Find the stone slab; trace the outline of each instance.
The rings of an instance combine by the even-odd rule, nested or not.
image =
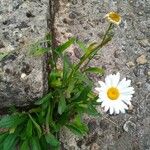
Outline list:
[[[30,49],[30,45],[36,42],[41,39],[43,39],[48,31],[47,22],[47,16],[49,0],[6,0],[1,0],[0,3],[0,54],[9,54],[0,61],[0,104],[1,102],[0,108],[7,107],[14,105],[19,106],[24,106],[29,104],[39,98],[43,96],[43,95],[47,90],[47,85],[46,62],[46,56],[38,57],[34,57],[29,54]]]

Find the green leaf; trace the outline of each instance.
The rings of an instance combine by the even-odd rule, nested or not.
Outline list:
[[[0,146],[2,144],[4,140],[8,135],[8,133],[2,133],[4,134],[0,134]]]
[[[30,120],[29,119],[27,124],[26,131],[26,135],[28,138],[32,136],[32,127],[33,129],[32,125],[32,121]]]
[[[66,98],[70,98],[71,96],[72,91],[73,92],[75,85],[76,80],[73,79],[73,77],[70,81],[70,82],[66,91]]]
[[[91,91],[91,87],[87,86],[81,91],[81,92],[79,96],[75,99],[73,101],[75,102],[86,101],[88,97],[88,93]]]
[[[80,137],[84,136],[87,132],[88,131],[88,127],[84,124],[83,124],[79,126],[76,124],[72,123],[70,124],[65,126],[69,129],[71,130],[69,131],[71,131],[75,134]]]
[[[59,128],[66,124],[69,120],[70,115],[71,111],[67,112],[64,112],[60,117],[57,122],[56,126]]]
[[[91,104],[89,104],[88,109],[87,107],[86,113],[92,116],[99,116],[100,115],[96,108]]]
[[[72,65],[70,61],[66,55],[64,55],[63,58],[63,83],[65,83],[70,72],[72,67]]]
[[[81,136],[85,135],[88,131],[88,129],[87,125],[83,123],[81,117],[78,115],[77,115],[73,122],[66,125],[66,127],[70,129],[73,133],[81,137]]]
[[[66,108],[66,104],[65,97],[62,95],[61,94],[60,100],[58,106],[58,112],[60,115],[64,112]]]
[[[88,46],[86,53],[88,55],[94,52],[96,47],[97,47],[98,43],[94,42]]]
[[[45,38],[46,38],[46,40],[49,48],[50,45],[51,47],[52,37],[52,36],[48,33]]]
[[[45,138],[44,134],[40,139],[39,143],[40,142],[41,149],[44,150],[48,150],[48,145],[45,139]]]
[[[52,93],[49,93],[41,99],[36,101],[35,104],[36,105],[40,105],[50,100],[51,100],[52,96]]]
[[[42,132],[41,128],[32,117],[30,114],[28,114],[36,129],[37,129],[38,136],[40,139]]]
[[[86,69],[85,72],[89,72],[103,75],[104,73],[104,69],[102,68],[94,67],[90,67]]]
[[[57,79],[62,77],[62,71],[58,70],[52,70],[49,75],[49,80],[50,82],[54,80],[58,80]]]
[[[46,142],[52,146],[54,147],[58,147],[60,144],[56,137],[52,134],[50,133],[49,133],[45,135]]]
[[[13,150],[15,146],[17,141],[16,142],[17,136],[14,134],[9,134],[5,139],[3,142],[3,150]]]
[[[41,150],[41,148],[38,137],[34,137],[30,140],[30,144],[32,148],[32,150]]]
[[[54,80],[50,82],[50,86],[54,88],[58,88],[61,87],[62,83],[63,82],[59,79],[55,80]]]
[[[65,126],[69,129],[70,129],[71,132],[80,137],[84,136],[83,135],[82,132],[77,126],[70,124]]]
[[[26,120],[27,116],[23,115],[16,114],[14,115],[8,115],[1,118],[0,123],[0,128],[14,128]]]
[[[78,40],[76,40],[77,45],[81,48],[81,51],[82,49],[85,53],[87,51],[87,47],[86,46],[82,41]]]
[[[46,116],[46,129],[49,130],[50,121],[52,120],[51,113],[50,115],[51,111],[51,107],[50,104],[49,104]]]
[[[61,53],[65,50],[75,42],[75,38],[70,38],[68,41],[61,45],[57,47],[55,51],[59,53]]]
[[[80,72],[76,72],[75,77],[77,81],[78,79],[78,83],[82,83],[82,85],[87,85],[91,87],[93,86],[93,83],[86,74]]]
[[[20,150],[30,150],[30,149],[29,145],[28,140],[25,140],[22,144],[20,148]]]

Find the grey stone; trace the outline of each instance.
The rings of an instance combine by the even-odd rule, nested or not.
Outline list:
[[[42,97],[47,90],[47,85],[46,60],[47,60],[46,56],[39,57],[35,57],[29,54],[30,49],[32,44],[38,41],[43,39],[48,32],[47,19],[48,6],[49,0],[34,1],[14,0],[2,0],[0,3],[0,11],[1,9],[0,18],[0,53],[8,54],[0,61],[0,104],[1,102],[0,108],[8,107],[13,105],[18,106],[25,106],[33,103],[37,99]]]

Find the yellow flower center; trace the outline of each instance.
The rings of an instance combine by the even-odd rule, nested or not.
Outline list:
[[[112,88],[109,88],[107,92],[107,96],[110,98],[108,99],[115,100],[119,97],[120,94],[118,89],[114,87],[110,87]]]
[[[109,13],[109,18],[116,22],[120,22],[121,18],[120,15],[114,12],[110,12],[112,13]]]

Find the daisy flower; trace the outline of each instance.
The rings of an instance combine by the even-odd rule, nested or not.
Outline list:
[[[100,84],[100,87],[96,87],[95,89],[99,92],[99,100],[98,98],[97,102],[101,102],[101,107],[103,107],[105,112],[109,111],[110,115],[111,114],[115,113],[113,114],[125,113],[125,109],[126,111],[130,105],[131,107],[131,99],[134,93],[134,88],[130,86],[131,84],[131,80],[126,80],[126,78],[125,78],[120,81],[120,73],[116,73],[118,74],[113,74],[106,76],[105,81],[105,83],[101,81],[97,82]]]
[[[110,21],[110,22],[115,24],[118,25],[121,23],[121,17],[118,13],[114,12],[111,12],[107,14],[106,13],[105,18],[109,19],[107,20]]]

